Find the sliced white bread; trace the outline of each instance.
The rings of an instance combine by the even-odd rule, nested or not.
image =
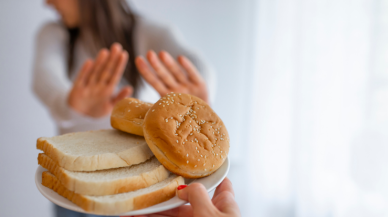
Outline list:
[[[127,167],[89,172],[75,172],[66,170],[56,164],[53,160],[41,152],[38,157],[38,164],[47,169],[51,173],[55,175],[61,183],[65,187],[69,190],[79,194],[99,196],[104,195],[109,195],[127,192],[145,188],[164,180],[168,177],[170,172],[161,165],[157,159],[153,157],[145,162],[140,164]]]
[[[103,130],[71,133],[49,138],[45,137],[39,138],[37,141],[37,149],[41,150],[55,162],[60,166],[69,171],[91,171],[115,168],[130,166],[134,164],[138,164],[144,162],[153,156],[153,154],[149,148],[144,138],[142,137],[126,133],[113,129],[109,129],[107,130]]]
[[[140,189],[139,190],[121,194],[102,196],[87,196],[75,193],[65,188],[55,176],[48,172],[42,172],[42,185],[52,189],[60,195],[71,201],[86,211],[96,214],[109,215],[115,215],[134,210],[145,208],[165,201],[175,196],[176,188],[180,185],[184,184],[184,179],[180,176],[172,175],[163,181],[146,188]]]

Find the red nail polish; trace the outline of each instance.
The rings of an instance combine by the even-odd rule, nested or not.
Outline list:
[[[181,190],[187,187],[189,185],[179,185],[177,188],[177,190]]]

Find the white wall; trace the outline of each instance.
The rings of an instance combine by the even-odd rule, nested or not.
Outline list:
[[[34,183],[34,173],[37,166],[35,143],[37,138],[43,136],[51,136],[55,134],[55,127],[44,108],[32,94],[30,87],[34,40],[34,35],[37,29],[44,21],[55,18],[54,12],[44,7],[44,0],[24,1],[0,1],[0,147],[0,215],[5,216],[50,216],[50,204],[37,190]],[[133,5],[143,15],[177,25],[189,43],[201,51],[216,68],[218,77],[218,88],[214,108],[227,125],[232,141],[232,147],[231,154],[234,165],[230,177],[237,182],[243,178],[239,173],[237,167],[242,155],[240,151],[246,141],[243,135],[245,123],[243,117],[245,109],[246,77],[248,69],[249,35],[250,28],[251,0],[237,1],[233,0],[193,1],[167,0],[163,1],[151,0],[134,0]],[[242,205],[242,197],[238,193],[244,187],[235,185],[238,199]]]

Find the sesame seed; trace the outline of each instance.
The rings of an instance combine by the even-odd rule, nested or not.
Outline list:
[[[205,166],[205,163],[202,165]]]
[[[194,166],[197,167],[197,165]]]
[[[187,165],[189,162],[190,161],[187,161]]]
[[[158,104],[161,105],[161,103]]]
[[[190,154],[185,155],[188,157],[189,155]]]
[[[213,166],[214,168],[214,165]]]
[[[185,142],[182,143],[185,144]]]
[[[165,107],[165,105],[162,106]]]
[[[204,170],[207,171],[206,167]]]
[[[181,95],[180,92],[179,95]]]
[[[173,119],[173,117],[172,117],[169,119]]]
[[[127,111],[130,112],[130,110]]]
[[[203,157],[202,154],[201,157]]]
[[[154,109],[151,111],[154,112]]]
[[[200,161],[200,159],[197,160]]]
[[[222,154],[222,151],[221,152]]]
[[[196,147],[195,147],[196,149],[198,148]]]
[[[177,143],[180,141],[176,140]]]
[[[168,122],[168,119],[165,119],[166,122]]]

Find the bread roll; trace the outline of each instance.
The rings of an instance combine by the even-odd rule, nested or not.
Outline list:
[[[151,103],[147,103],[134,98],[125,98],[117,103],[114,108],[112,112],[111,119],[111,126],[116,129],[122,131],[133,134],[143,136],[143,129],[142,127],[145,115],[152,105]]]
[[[178,93],[171,93],[162,98],[153,105],[145,117],[143,126],[143,130],[146,141],[151,150],[160,162],[170,171],[186,178],[198,178],[210,175],[214,172],[222,165],[228,154],[229,150],[229,136],[226,127],[222,121],[209,105],[199,98],[191,95]]]

